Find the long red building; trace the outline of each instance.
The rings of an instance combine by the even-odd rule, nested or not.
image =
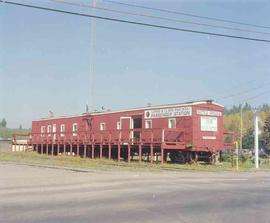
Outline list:
[[[204,160],[212,162],[220,151],[227,149],[233,149],[233,145],[232,134],[224,132],[223,121],[224,107],[212,101],[199,101],[193,102],[155,106],[114,111],[106,111],[89,113],[85,113],[81,115],[62,117],[52,117],[38,120],[32,122],[31,144],[34,150],[41,154],[71,156],[77,156],[93,158],[124,159],[128,161],[138,159],[139,161],[146,159],[151,162],[156,161],[164,162],[169,156],[171,161],[183,163],[195,160]]]

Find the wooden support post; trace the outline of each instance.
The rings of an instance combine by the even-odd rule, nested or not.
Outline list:
[[[131,151],[130,142],[128,145],[128,162],[130,162],[130,155]]]
[[[43,142],[41,145],[41,149],[40,152],[42,156],[43,154]]]
[[[84,149],[83,158],[86,159],[86,156],[87,144],[84,144]]]
[[[72,146],[73,147],[72,143],[70,143],[70,157],[72,157],[73,150]]]
[[[53,157],[55,150],[55,144],[52,144],[51,156],[52,155]]]
[[[95,149],[94,143],[93,141],[91,146],[92,148],[91,155],[91,159],[94,159],[94,155]]]
[[[101,142],[100,147],[100,159],[102,159],[103,155],[103,144]]]
[[[76,156],[77,156],[81,155],[79,153],[80,145],[81,144],[77,143],[77,149]]]
[[[66,142],[64,142],[64,146],[63,151],[65,157],[66,155]]]
[[[58,143],[57,146],[57,155],[59,155],[60,151],[60,143]]]
[[[118,143],[118,163],[120,161],[120,157],[121,149],[120,143]]]
[[[164,160],[164,150],[162,144],[161,146],[161,164],[163,164]]]
[[[111,143],[109,141],[108,150],[108,158],[110,161],[111,157]]]
[[[150,162],[153,163],[153,144],[151,142],[150,149]]]
[[[110,161],[111,157],[111,146],[112,148],[111,141],[112,141],[111,138],[111,133],[109,134],[109,138],[108,151],[108,158]]]
[[[49,147],[48,143],[46,143],[46,155],[48,155],[48,147]]]
[[[150,152],[150,162],[153,163],[153,136],[154,138],[153,133],[153,129],[151,132],[151,139]]]
[[[142,160],[142,146],[140,142],[139,147],[139,162],[143,161]]]

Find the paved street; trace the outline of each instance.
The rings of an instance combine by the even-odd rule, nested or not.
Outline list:
[[[68,170],[45,168],[41,167],[0,163],[0,222],[7,223],[40,223],[59,223],[64,222],[73,223],[90,222],[99,223],[114,222],[118,223],[125,222],[196,222],[200,223],[223,222],[243,222],[270,223],[270,172],[233,173],[229,172],[210,173],[198,172],[153,172],[103,171],[77,172]]]

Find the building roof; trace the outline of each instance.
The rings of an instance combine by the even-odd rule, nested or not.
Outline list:
[[[152,106],[142,107],[127,109],[118,110],[114,111],[105,111],[88,113],[78,114],[80,115],[62,116],[54,117],[42,118],[39,120],[50,120],[64,118],[68,118],[81,117],[90,115],[92,116],[96,116],[106,114],[110,114],[122,112],[128,112],[144,110],[158,109],[176,107],[191,106],[210,103],[221,107],[225,107],[223,105],[216,103],[211,100],[203,100],[199,101],[195,101],[182,103],[168,104]]]

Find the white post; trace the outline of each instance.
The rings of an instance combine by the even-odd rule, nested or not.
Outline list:
[[[240,118],[240,150],[242,153],[242,149],[243,145],[242,146],[243,142],[243,107],[241,103]]]
[[[162,143],[164,143],[165,139],[164,140],[165,137],[165,133],[163,128],[162,130]]]
[[[258,115],[257,111],[255,111],[254,126],[254,145],[255,161],[255,168],[258,169],[259,167],[259,151],[258,134],[259,134],[258,131],[259,131],[258,128]]]
[[[237,144],[236,153],[236,170],[240,169],[239,168],[239,149]]]

